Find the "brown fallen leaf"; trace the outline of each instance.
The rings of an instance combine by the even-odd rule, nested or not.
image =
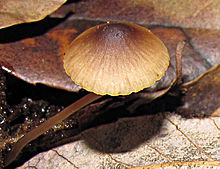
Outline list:
[[[188,28],[183,30],[186,35],[190,40],[190,42],[193,47],[200,55],[203,58],[209,63],[213,66],[218,65],[216,64],[220,63],[220,29],[196,29]]]
[[[220,107],[220,64],[219,64],[207,71],[197,78],[190,82],[184,84],[182,90],[183,88],[184,93],[183,100],[183,104],[182,106],[178,108],[178,112],[183,115],[190,117],[197,115],[201,117],[210,115],[216,110]]]
[[[186,1],[166,0],[162,1],[156,0],[114,0],[109,1],[97,0],[83,0],[76,2],[72,3],[67,6],[63,6],[60,10],[55,12],[52,16],[57,17],[62,17],[71,11],[74,13],[73,17],[78,18],[87,18],[96,20],[109,21],[128,21],[137,23],[142,24],[163,25],[170,26],[174,26],[196,28],[220,29],[220,5],[219,0],[211,0],[207,1],[203,0],[190,0]]]
[[[55,30],[44,35],[45,36],[41,36],[34,38],[27,38],[23,40],[16,42],[12,43],[0,44],[0,49],[1,57],[0,62],[4,69],[8,70],[9,72],[22,79],[33,84],[39,83],[46,84],[52,87],[62,88],[68,90],[73,91],[77,91],[81,88],[74,84],[71,79],[67,76],[63,68],[63,64],[60,58],[64,53],[66,48],[72,40],[76,36],[77,30],[73,29],[66,29],[64,30]]]
[[[0,29],[3,28],[11,26],[17,24],[28,22],[32,22],[37,21],[43,19],[48,15],[57,10],[60,6],[66,2],[66,0],[46,0],[48,1],[42,0],[15,0],[1,0],[0,3]]]

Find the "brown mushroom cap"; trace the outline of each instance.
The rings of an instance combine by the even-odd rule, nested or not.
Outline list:
[[[163,77],[169,65],[169,55],[167,49],[161,40],[154,35],[151,31],[144,27],[135,24],[121,23],[107,23],[93,27],[87,30],[77,37],[71,44],[64,57],[64,69],[74,82],[76,84],[89,91],[102,95],[106,95],[106,94],[114,96],[119,95],[126,95],[133,92],[137,92],[154,84],[155,82]]]

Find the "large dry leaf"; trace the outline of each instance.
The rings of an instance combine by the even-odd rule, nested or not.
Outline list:
[[[0,3],[0,29],[6,27],[17,24],[21,23],[37,21],[42,19],[46,17],[48,15],[53,12],[63,4],[67,0],[1,0]]]
[[[191,168],[219,166],[219,162],[211,160],[219,160],[220,152],[218,151],[220,144],[219,139],[220,131],[218,127],[220,124],[220,118],[206,119],[185,119],[175,115],[167,114],[163,122],[164,116],[165,115],[160,114],[154,115],[131,118],[127,118],[121,119],[115,123],[110,124],[90,129],[71,139],[73,142],[53,149],[49,151],[39,154],[28,161],[17,169],[22,169],[30,167],[35,167],[39,169],[48,168],[55,168],[59,169],[66,168],[78,168],[82,169],[99,168],[114,168],[123,169],[137,166],[152,165],[150,168],[154,168],[154,164],[160,164],[170,162],[166,167],[174,167],[176,166],[174,162],[178,162],[178,168],[184,165]],[[191,163],[183,164],[188,161],[195,161]],[[208,161],[206,163],[201,161]]]
[[[89,18],[97,20],[122,21],[130,21],[135,22],[141,24],[148,24],[161,25],[174,26],[199,28],[220,29],[220,1],[218,0],[179,0],[180,1],[172,0],[162,0],[164,1],[156,0],[113,0],[109,1],[97,0],[83,0],[64,7],[60,10],[56,12],[53,16],[58,16],[60,17],[65,15],[71,11],[74,12],[74,18]]]
[[[200,116],[209,115],[220,107],[220,64],[218,64],[218,65],[209,70],[196,79],[188,83],[184,84],[183,89],[184,93],[183,100],[183,105],[177,110],[183,115],[192,116],[192,117],[196,115]]]

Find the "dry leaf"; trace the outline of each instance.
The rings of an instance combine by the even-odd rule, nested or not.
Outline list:
[[[55,168],[59,169],[64,168],[75,168],[75,166],[81,169],[98,168],[118,168],[120,169],[138,166],[152,165],[165,163],[170,162],[169,167],[173,167],[177,161],[181,161],[178,166],[184,166],[184,162],[186,162],[186,166],[194,168],[196,165],[205,167],[218,166],[219,161],[211,161],[214,160],[219,160],[219,154],[218,150],[219,146],[219,136],[220,132],[211,119],[186,119],[176,115],[167,114],[165,121],[163,114],[121,119],[114,123],[108,124],[90,129],[71,139],[71,143],[58,147],[46,152],[41,153],[31,159],[17,169],[23,169],[27,167],[33,166],[40,169],[47,167],[48,168]],[[213,118],[218,125],[220,125],[220,119],[216,117],[217,118]],[[191,166],[187,161],[194,161]],[[178,125],[178,131],[174,124],[174,123]],[[208,161],[203,163],[198,161]],[[202,150],[198,150],[199,147]],[[181,132],[185,134],[184,136]],[[197,146],[196,148],[193,144]]]
[[[220,64],[218,64],[218,65],[209,70],[196,79],[188,83],[184,84],[183,88],[184,92],[183,100],[183,104],[179,109],[178,107],[178,112],[189,117],[192,116],[192,117],[196,115],[201,116],[206,116],[210,115],[216,110],[220,107]]]
[[[27,22],[31,22],[40,20],[44,18],[51,13],[58,9],[62,4],[66,2],[66,0],[46,0],[48,1],[42,0],[1,0],[0,3],[0,29],[6,27],[13,25]]]
[[[200,55],[203,58],[211,65],[214,66],[219,63],[220,63],[220,29],[192,29],[188,28],[190,29],[184,29],[184,33],[185,33],[188,38],[189,36],[190,42],[193,47]]]
[[[80,87],[73,84],[72,80],[67,76],[63,68],[63,64],[60,58],[64,53],[65,49],[76,35],[77,30],[73,29],[66,29],[64,30],[56,30],[48,33],[43,36],[39,36],[35,38],[27,38],[23,40],[17,42],[2,44],[0,44],[0,61],[3,68],[9,71],[14,75],[26,81],[34,84],[39,83],[46,84],[53,87],[61,88],[72,91],[78,91]]]
[[[109,1],[97,0],[82,0],[64,7],[60,10],[51,15],[60,17],[64,16],[71,11],[74,13],[74,18],[87,18],[96,20],[109,21],[129,21],[141,24],[163,25],[168,26],[174,26],[196,28],[216,29],[220,29],[220,1],[218,0],[190,0],[186,1],[166,0],[161,1],[159,0],[113,0]]]

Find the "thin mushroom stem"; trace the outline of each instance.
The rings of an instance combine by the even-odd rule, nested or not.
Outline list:
[[[13,162],[21,151],[27,144],[41,135],[51,128],[55,125],[61,122],[65,119],[71,115],[75,112],[79,110],[90,103],[102,97],[101,95],[97,95],[93,93],[91,93],[87,95],[78,100],[63,110],[40,125],[29,132],[17,142],[15,144],[13,147],[11,152],[9,152],[6,158],[6,166]]]

